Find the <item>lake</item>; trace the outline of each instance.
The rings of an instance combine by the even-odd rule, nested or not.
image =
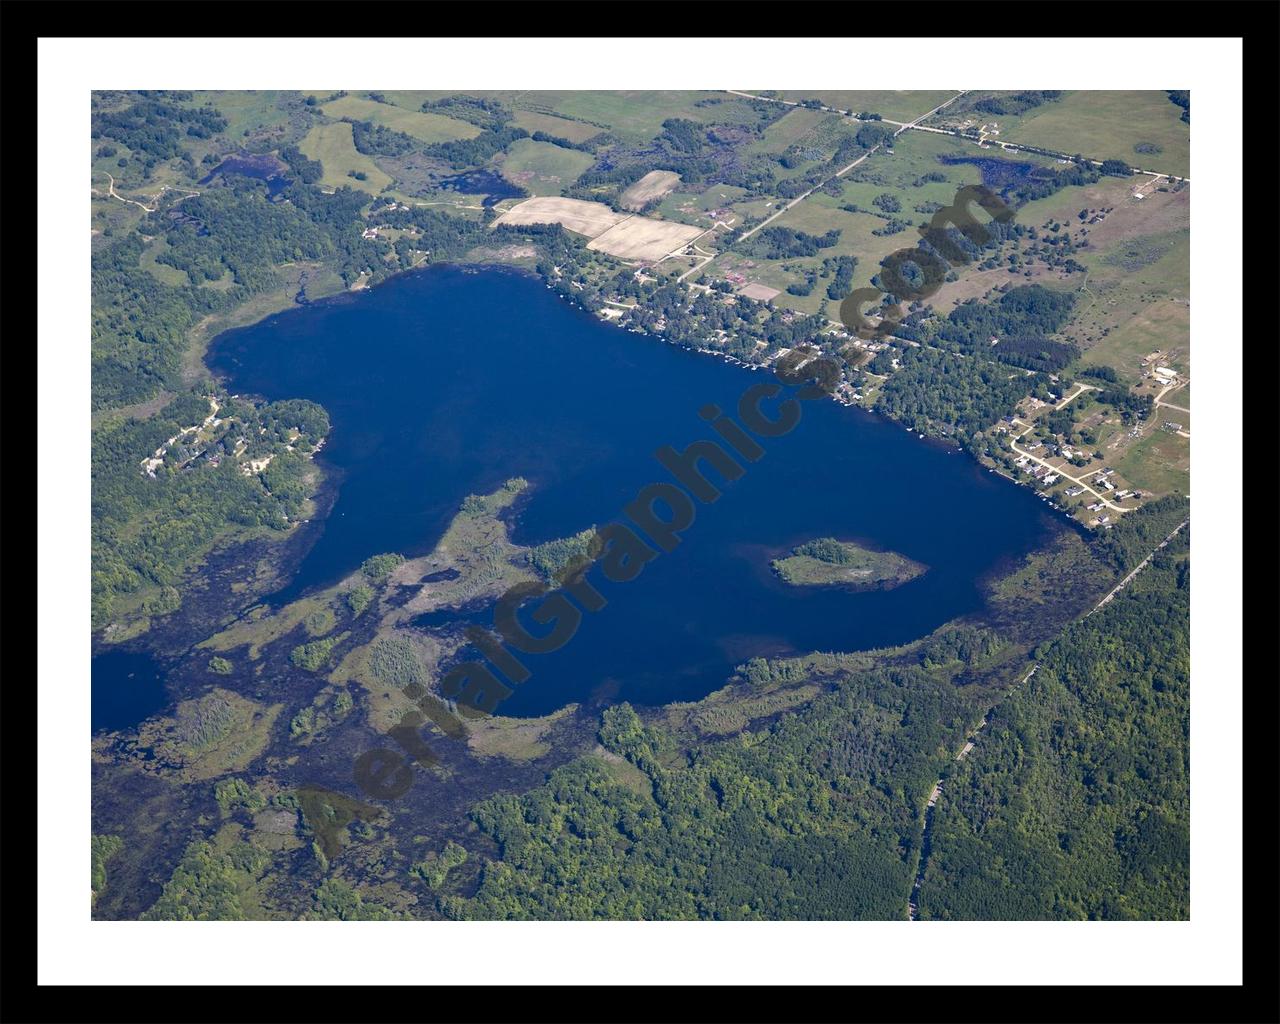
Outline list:
[[[710,402],[732,412],[746,387],[774,378],[613,327],[563,301],[530,274],[440,266],[398,276],[376,288],[319,302],[219,336],[208,361],[234,391],[314,400],[328,409],[333,429],[320,459],[337,480],[339,495],[316,543],[272,603],[279,604],[344,577],[371,554],[395,550],[411,557],[432,550],[467,494],[493,491],[511,476],[525,476],[533,485],[515,520],[514,540],[533,544],[615,520],[643,485],[671,479],[652,454],[658,448],[715,436],[697,413]],[[1060,527],[1033,493],[984,470],[965,454],[928,443],[874,414],[822,400],[805,403],[802,421],[788,436],[761,441],[767,453],[713,503],[701,506],[676,551],[658,557],[630,584],[600,583],[609,606],[585,619],[572,642],[554,654],[525,656],[533,676],[501,705],[501,714],[532,716],[590,698],[648,704],[697,699],[722,686],[735,665],[755,655],[880,647],[909,641],[982,606],[979,578],[1046,541]],[[896,551],[930,567],[924,575],[892,591],[788,587],[770,572],[768,561],[799,541],[829,535]],[[490,621],[487,609],[471,609],[456,618]]]
[[[109,650],[92,658],[91,675],[91,729],[93,733],[130,728],[164,708],[168,702],[163,672],[155,659],[145,652]]]

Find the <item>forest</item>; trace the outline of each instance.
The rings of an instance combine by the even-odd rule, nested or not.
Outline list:
[[[1124,592],[1097,614],[1072,625],[1040,655],[1041,670],[999,706],[973,755],[947,780],[933,819],[931,852],[919,902],[921,919],[1169,920],[1189,917],[1189,537],[1184,530]]]
[[[1014,412],[1016,405],[1035,385],[1036,381],[1018,374],[1011,375],[1006,368],[977,356],[968,356],[926,347],[907,347],[900,354],[900,368],[890,376],[881,388],[875,404],[876,409],[912,429],[935,434],[953,435],[962,442]]]
[[[995,302],[983,303],[975,299],[960,304],[953,310],[934,336],[935,343],[968,354],[978,353],[1027,369],[1048,372],[1060,370],[1080,357],[1080,350],[1074,343],[1050,339],[1049,335],[1057,333],[1070,316],[1075,299],[1070,293],[1050,290],[1040,285],[1027,285],[1009,290]]]
[[[902,916],[918,841],[918,808],[968,722],[967,697],[948,680],[917,665],[835,673],[829,691],[808,707],[736,739],[680,750],[665,729],[646,726],[629,704],[605,710],[599,739],[609,755],[632,766],[623,776],[605,760],[584,758],[554,772],[546,785],[523,795],[497,796],[475,808],[473,820],[501,849],[501,858],[484,864],[474,898],[446,897],[442,908],[454,917],[496,919],[894,919]]]

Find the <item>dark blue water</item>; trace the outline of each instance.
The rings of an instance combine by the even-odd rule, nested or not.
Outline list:
[[[236,391],[313,399],[328,408],[333,429],[322,459],[340,472],[341,492],[320,538],[277,603],[341,578],[371,554],[391,550],[411,556],[431,551],[467,493],[489,492],[517,474],[535,485],[517,518],[515,540],[531,544],[613,521],[643,485],[670,478],[652,453],[668,442],[679,448],[713,434],[696,412],[710,401],[733,411],[743,390],[769,376],[611,327],[562,301],[531,276],[440,267],[400,276],[368,292],[326,300],[220,336],[209,360]],[[503,714],[534,715],[599,694],[646,704],[698,698],[722,685],[733,666],[754,655],[794,651],[863,649],[908,641],[981,606],[978,577],[1039,544],[1056,528],[1036,496],[871,414],[824,400],[805,403],[802,422],[786,437],[761,440],[767,454],[713,504],[701,505],[679,548],[654,560],[633,583],[600,585],[610,605],[584,621],[573,641],[555,654],[526,656],[534,676],[501,706]],[[866,540],[929,565],[926,575],[886,593],[790,587],[772,577],[768,558],[802,540],[825,535]]]
[[[164,674],[153,658],[144,652],[117,651],[104,652],[92,660],[91,728],[93,733],[130,728],[159,711],[169,702],[164,685]]]
[[[489,171],[477,170],[448,176],[438,179],[435,184],[442,189],[468,195],[483,195],[482,206],[489,207],[506,198],[518,197],[528,195],[525,191],[499,175]]]
[[[993,157],[939,155],[938,160],[946,165],[969,164],[979,167],[982,177],[982,184],[993,189],[1003,191],[1026,180],[1051,180],[1055,175],[1053,169],[1029,162]]]
[[[264,181],[267,186],[268,197],[273,197],[287,187],[290,181],[283,172],[288,169],[270,154],[262,155],[239,154],[230,156],[223,160],[204,178],[198,182],[202,185],[208,185],[219,175],[238,174]]]

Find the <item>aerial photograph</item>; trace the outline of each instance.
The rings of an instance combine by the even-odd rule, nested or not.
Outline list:
[[[796,88],[623,90],[95,90],[87,99],[91,249],[91,590],[65,601],[91,603],[91,889],[83,917],[96,921],[1190,921],[1191,90],[971,90],[955,89],[862,91]],[[67,755],[84,773],[79,730]]]

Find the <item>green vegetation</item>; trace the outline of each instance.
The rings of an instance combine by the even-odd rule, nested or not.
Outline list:
[[[123,840],[118,835],[92,835],[91,840],[91,888],[94,900],[106,888],[107,880],[106,863],[123,848]]]
[[[430,855],[426,860],[415,863],[409,872],[425,881],[428,887],[434,890],[440,889],[450,871],[466,862],[468,856],[465,848],[450,840],[438,855]]]
[[[373,601],[374,593],[370,587],[360,584],[347,592],[346,599],[348,606],[353,616],[358,617],[369,605]]]
[[[1013,414],[1016,405],[1031,389],[1033,382],[1021,373],[1012,373],[997,364],[931,348],[908,347],[899,354],[900,368],[890,376],[878,392],[875,408],[912,429],[950,435],[964,441],[981,432],[1004,416]],[[878,361],[884,353],[869,365],[872,372],[879,372]]]
[[[332,631],[336,624],[336,617],[331,607],[324,606],[307,615],[303,622],[304,628],[308,635],[315,637],[321,637]]]
[[[356,149],[352,126],[347,121],[327,124],[316,124],[298,146],[304,156],[321,164],[324,172],[319,184],[338,189],[356,182],[355,186],[375,195],[392,183],[391,177],[381,170],[374,161]]]
[[[174,772],[185,781],[201,780],[244,769],[265,751],[274,722],[284,705],[263,706],[227,689],[216,688],[196,698],[179,702],[172,717],[147,720],[139,729],[138,741],[141,746],[151,747],[166,772]]]
[[[597,527],[593,526],[571,537],[548,541],[529,549],[528,558],[531,565],[548,583],[555,582],[562,571],[577,559],[585,559],[588,555],[591,541],[595,535]]]
[[[367,558],[361,565],[361,571],[370,582],[379,583],[383,582],[393,570],[405,561],[404,556],[397,553],[384,553]]]
[[[329,665],[334,648],[349,636],[350,632],[344,632],[337,635],[313,641],[294,647],[290,654],[290,661],[298,667],[313,672],[319,672]]]
[[[370,670],[379,681],[402,689],[411,685],[423,683],[427,675],[416,645],[410,638],[399,634],[377,640],[373,645],[369,661]]]
[[[829,681],[835,690],[740,742],[711,743],[683,757],[666,730],[646,726],[626,703],[606,710],[599,738],[607,751],[624,758],[648,778],[651,793],[643,795],[615,780],[598,759],[583,759],[556,770],[548,784],[522,796],[498,796],[476,807],[473,816],[483,832],[501,843],[501,858],[485,865],[475,897],[455,905],[458,916],[485,918],[624,919],[894,919],[902,916],[918,839],[918,808],[963,732],[966,716],[960,690],[920,668],[906,667],[842,675]]]
[[[594,161],[590,154],[565,148],[548,142],[522,138],[511,143],[501,164],[501,172],[504,177],[534,195],[558,195],[567,189]]]
[[[1189,174],[1189,122],[1181,119],[1183,111],[1169,99],[1165,91],[1120,91],[1089,90],[1064,93],[1061,99],[1000,120],[1001,141],[1027,144],[1063,153],[1081,153],[1090,158],[1102,160],[1132,153],[1135,142],[1153,143],[1163,151],[1154,170],[1179,175]]]
[[[267,806],[267,799],[240,777],[219,781],[214,788],[215,798],[223,817],[227,816],[237,809],[242,808],[253,815]]]
[[[785,581],[794,585],[838,585],[859,589],[892,589],[924,573],[925,567],[897,553],[872,550],[851,542],[843,542],[826,536],[794,547],[791,556],[773,560],[772,567]]]
[[[214,656],[209,660],[208,667],[210,671],[220,675],[227,675],[232,673],[234,667],[232,662],[219,656]]]
[[[394,105],[347,95],[320,107],[326,115],[337,120],[347,119],[380,125],[427,144],[474,138],[480,131],[474,126],[441,114],[417,112]]]
[[[257,879],[270,863],[270,854],[248,843],[237,843],[227,852],[219,852],[211,843],[198,841],[191,844],[155,904],[141,916],[143,920],[247,920],[245,903]]]
[[[1101,612],[1074,625],[1042,653],[1040,671],[998,707],[972,755],[946,783],[933,819],[932,848],[919,901],[922,919],[1186,919],[1189,915],[1189,567],[1185,534],[1156,557],[1151,567]]]
[[[329,878],[313,892],[313,907],[303,915],[303,920],[360,920],[365,921],[396,920],[401,917],[390,909],[375,902],[366,900],[356,888],[341,879]]]

